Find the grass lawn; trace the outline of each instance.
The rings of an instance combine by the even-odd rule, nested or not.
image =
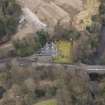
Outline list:
[[[73,48],[72,44],[68,41],[64,41],[60,40],[62,41],[58,41],[56,44],[58,51],[58,56],[54,57],[53,60],[55,63],[72,63],[73,59],[73,55],[72,52]]]
[[[50,100],[43,101],[36,104],[34,105],[57,105],[57,103],[55,99],[48,99]]]

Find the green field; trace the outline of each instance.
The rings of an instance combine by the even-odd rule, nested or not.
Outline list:
[[[57,103],[55,99],[51,99],[49,100],[43,101],[36,104],[33,105],[57,105]]]
[[[54,57],[53,60],[55,63],[72,63],[73,59],[73,55],[72,52],[73,48],[72,44],[68,41],[66,41],[60,40],[62,41],[58,41],[56,44],[58,51],[58,56]]]

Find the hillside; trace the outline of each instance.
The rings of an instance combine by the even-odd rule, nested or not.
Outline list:
[[[65,0],[17,0],[17,1],[21,6],[23,8],[28,8],[36,17],[33,17],[32,21],[34,18],[38,17],[40,21],[47,25],[48,30],[50,33],[52,35],[54,31],[55,27],[58,23],[64,27],[68,28],[69,29],[71,25],[71,24],[79,30],[84,30],[84,28],[92,23],[91,20],[91,16],[97,14],[99,5],[99,1],[97,0]],[[33,21],[29,22],[30,21],[28,18],[26,26],[21,26],[23,27],[21,31],[20,29],[19,32],[15,35],[16,37],[14,38],[18,38],[19,36],[19,39],[31,34],[35,32],[37,27],[35,24],[33,27]]]
[[[23,1],[19,0],[18,0],[22,6],[22,7],[26,7],[30,9],[32,11],[39,17],[41,21],[45,22],[49,27],[52,27],[56,25],[59,20],[63,25],[70,23],[70,22],[73,18],[75,22],[75,19],[77,23],[81,21],[83,19],[85,21],[88,21],[87,17],[88,18],[92,17],[90,16],[97,13],[97,9],[99,5],[99,4],[98,0],[21,0]],[[85,17],[85,20],[84,19]]]
[[[105,105],[105,0],[0,0],[0,105]]]
[[[59,0],[61,1],[57,0],[17,0],[17,3],[19,3],[23,12],[21,19],[22,23],[20,21],[20,24],[18,28],[17,33],[11,38],[14,39],[24,39],[25,36],[28,40],[34,34],[35,36],[36,29],[41,25],[37,24],[39,23],[44,26],[48,25],[47,26],[48,32],[50,32],[49,35],[61,36],[61,34],[60,32],[55,35],[54,32],[55,27],[57,27],[58,23],[64,27],[65,27],[70,30],[71,24],[75,27],[80,31],[82,30],[82,31],[88,26],[92,24],[91,18],[93,14],[94,15],[98,13],[98,9],[99,5],[100,4],[98,0]],[[11,42],[10,44],[9,42],[9,46],[13,47]],[[8,48],[3,46],[5,50],[6,49]],[[56,29],[59,30],[59,29],[60,28]],[[25,17],[25,21],[24,19]],[[36,21],[37,19],[37,23]],[[8,46],[7,44],[6,46]]]
[[[69,22],[73,16],[80,12],[82,9],[83,11],[83,6],[84,4],[82,0],[72,0],[74,1],[68,0],[59,0],[61,1],[57,0],[22,0],[24,1],[20,1],[22,5],[23,6],[24,6],[30,9],[44,22],[49,26],[51,27],[56,25],[58,21],[65,21]]]

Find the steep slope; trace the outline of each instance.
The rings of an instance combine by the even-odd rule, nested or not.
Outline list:
[[[64,25],[67,24],[65,25],[69,24],[72,19],[74,19],[74,23],[73,24],[78,28],[83,29],[86,25],[90,25],[91,23],[91,16],[97,13],[97,10],[99,6],[99,0],[21,0],[23,1],[19,0],[18,0],[23,7],[27,7],[28,8],[36,14],[40,20],[47,24],[49,27],[53,27],[59,22]],[[81,22],[82,20],[82,24]]]
[[[27,8],[43,23],[44,23],[49,27],[47,27],[52,36],[55,26],[59,23],[63,26],[67,28],[69,28],[71,24],[79,30],[83,30],[87,27],[85,26],[91,25],[92,21],[91,20],[92,15],[97,14],[98,9],[100,2],[99,4],[99,0],[17,0],[18,4],[19,2],[22,8]],[[25,27],[16,34],[16,38],[18,38],[18,36],[22,38],[22,36],[24,37],[28,35],[30,35],[30,33],[34,33],[36,29],[39,25],[35,26],[37,27],[33,26],[32,20],[31,23],[32,23],[31,25],[29,21],[26,26],[30,28],[26,28],[25,26],[22,27]]]
[[[87,1],[85,5],[84,10],[83,10],[78,14],[77,15],[74,19],[77,20],[73,22],[76,22],[74,24],[76,25],[77,29],[81,30],[85,30],[83,29],[87,27],[85,26],[88,26],[92,24],[91,17],[94,15],[98,14],[98,11],[100,3],[99,0],[87,0]]]
[[[69,22],[71,20],[71,16],[72,17],[78,13],[82,10],[83,10],[83,6],[84,8],[83,4],[84,4],[83,0],[24,0],[19,2],[23,5],[21,6],[23,6],[27,7],[32,10],[36,15],[37,13],[37,16],[49,26],[51,26],[51,27],[56,25],[58,21],[60,21],[65,20]]]

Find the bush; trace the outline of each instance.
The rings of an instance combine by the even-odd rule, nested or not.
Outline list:
[[[45,95],[45,90],[43,89],[36,89],[35,92],[36,97],[39,98],[46,96]]]
[[[100,15],[105,15],[105,10],[104,12],[105,8],[105,1],[104,0],[100,0],[101,2],[101,4],[99,10]]]
[[[47,98],[51,97],[56,96],[56,92],[57,88],[56,87],[52,87],[48,86],[49,87],[42,87],[35,90],[35,94],[36,98],[40,98],[47,97]]]
[[[37,51],[41,48],[46,44],[47,40],[48,33],[46,31],[42,30],[40,31],[39,31],[35,34],[37,34],[37,37],[25,38],[21,40],[17,39],[18,40],[13,41],[13,44],[16,50],[16,54],[19,56],[23,57],[32,55],[33,53]]]
[[[35,52],[35,43],[29,43],[32,41],[28,41],[25,39],[23,40],[18,40],[13,42],[14,48],[15,46],[16,53],[17,55],[23,57],[31,55]]]
[[[56,95],[56,92],[57,88],[55,87],[48,87],[46,93],[46,97],[52,97]]]
[[[71,39],[75,41],[76,40],[80,37],[80,32],[76,30],[72,25],[70,28],[70,29],[63,28],[63,26],[62,26],[58,24],[57,25],[55,28],[55,37],[54,35],[55,39],[59,39],[57,40],[61,39],[65,40],[63,39],[67,40],[71,40]]]

